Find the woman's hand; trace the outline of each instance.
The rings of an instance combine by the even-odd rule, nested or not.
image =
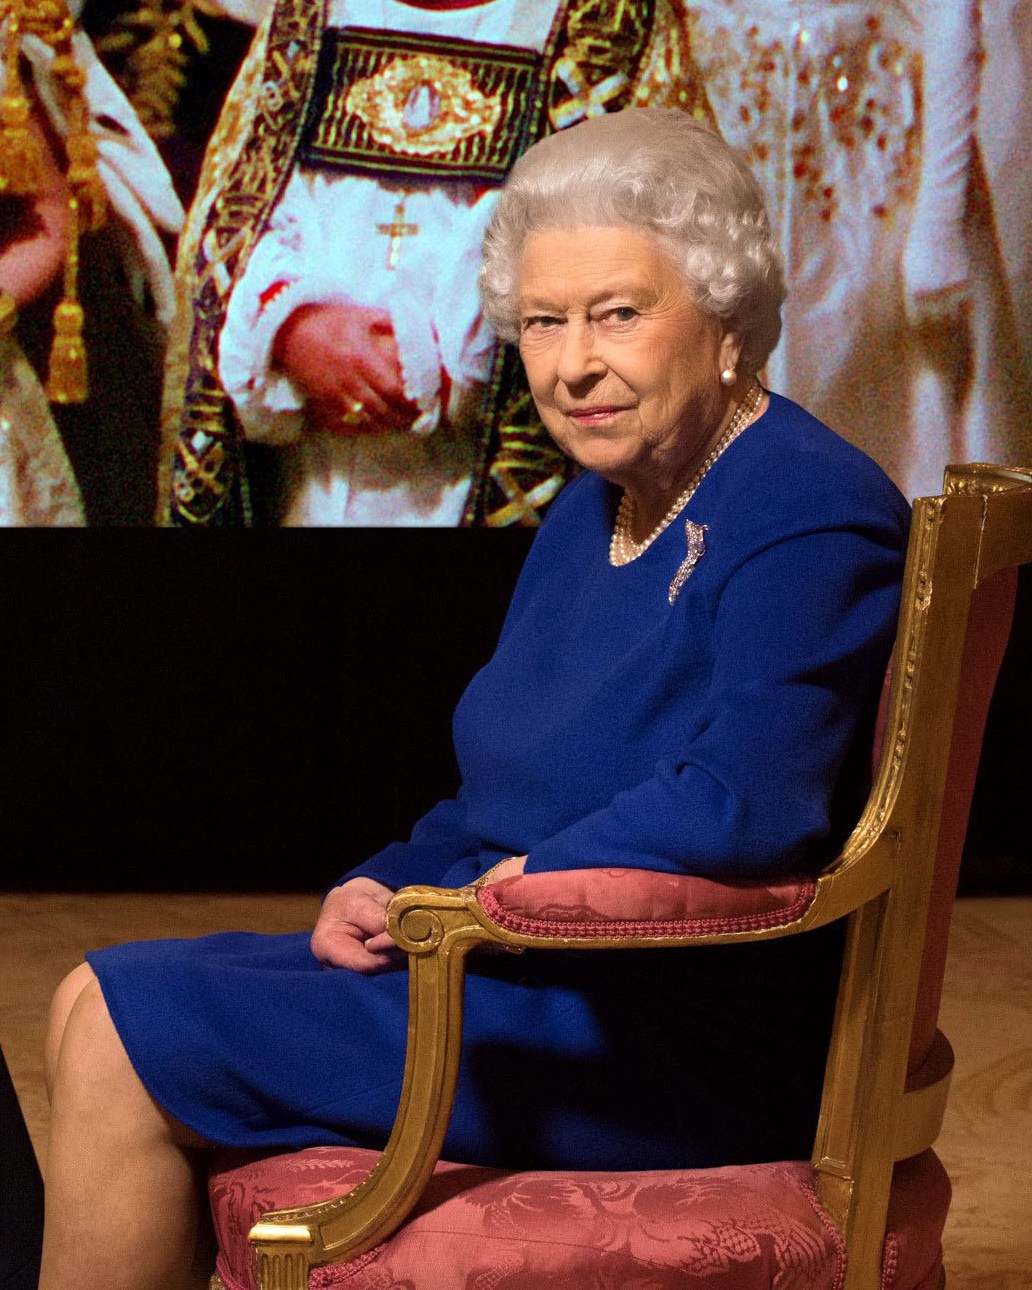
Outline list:
[[[511,856],[501,861],[490,869],[480,878],[480,885],[485,885],[523,874],[527,855]]]
[[[407,958],[386,930],[386,907],[394,894],[393,890],[370,878],[356,877],[333,889],[326,896],[310,942],[313,955],[326,967],[341,967],[365,974],[374,974],[404,964]],[[485,875],[491,882],[522,874],[527,856],[521,855],[502,860]]]
[[[386,906],[395,892],[371,878],[356,877],[333,889],[327,894],[311,938],[312,953],[326,967],[341,967],[365,974],[374,974],[403,964],[407,958],[386,930]]]
[[[44,127],[40,109],[34,106],[26,128],[40,146],[41,182],[36,194],[17,203],[9,202],[8,225],[0,242],[0,288],[8,294],[19,308],[39,297],[61,275],[68,246],[67,236],[69,191],[57,162],[51,140]]]
[[[418,405],[406,398],[399,356],[388,311],[353,304],[306,304],[291,313],[276,334],[272,354],[274,365],[286,373],[306,397],[308,419],[314,427],[330,433],[349,436],[409,430],[419,413]]]

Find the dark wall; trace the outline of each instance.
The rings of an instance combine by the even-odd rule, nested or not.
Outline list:
[[[80,533],[8,532],[0,543],[0,603],[4,608],[0,697],[0,887],[27,889],[320,889],[386,842],[404,836],[420,813],[457,785],[449,738],[451,711],[468,677],[489,655],[531,536],[527,531],[344,531],[188,533],[112,530]],[[972,821],[964,884],[1032,888],[1030,841],[1015,809],[1030,780],[1032,581],[1024,579],[1016,627],[994,703]]]
[[[0,547],[0,603],[6,606],[0,710],[0,884],[25,888],[321,887],[388,841],[405,835],[420,813],[457,786],[450,744],[450,713],[469,676],[489,656],[531,535],[525,530],[179,534],[161,531],[5,534]]]

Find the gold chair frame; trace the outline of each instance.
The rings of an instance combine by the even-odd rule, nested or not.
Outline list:
[[[769,930],[613,939],[525,935],[506,930],[487,917],[478,900],[478,885],[456,890],[414,886],[397,891],[388,908],[388,929],[409,955],[410,1007],[405,1075],[394,1129],[378,1164],[365,1181],[340,1198],[296,1209],[270,1211],[251,1229],[261,1290],[306,1290],[311,1266],[355,1258],[386,1239],[414,1207],[435,1167],[450,1117],[460,1058],[465,960],[472,948],[491,941],[516,952],[532,948],[636,948],[754,941],[796,934],[847,917],[846,947],[812,1162],[819,1200],[845,1240],[849,1260],[845,1290],[878,1290],[893,1165],[931,1146],[941,1127],[954,1055],[940,1032],[918,1073],[905,1077],[919,981],[927,913],[969,614],[973,593],[997,572],[1032,561],[1032,469],[975,465],[947,468],[942,496],[917,499],[906,565],[887,725],[880,765],[864,813],[838,856],[819,874],[815,898],[800,919]]]

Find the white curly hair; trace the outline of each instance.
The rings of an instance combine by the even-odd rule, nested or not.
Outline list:
[[[631,227],[653,235],[687,283],[696,306],[738,332],[742,339],[741,366],[752,373],[761,369],[778,340],[781,328],[780,309],[786,294],[782,266],[758,184],[738,153],[707,127],[677,109],[631,109],[592,118],[542,139],[522,156],[509,174],[486,231],[479,282],[485,316],[503,338],[517,340],[519,335],[518,297],[520,264],[527,235],[550,228]]]

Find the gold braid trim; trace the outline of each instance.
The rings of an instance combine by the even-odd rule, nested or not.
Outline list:
[[[642,59],[639,81],[634,93],[633,107],[677,108],[689,113],[697,120],[717,131],[717,120],[693,55],[690,40],[690,25],[681,0],[657,0],[656,18],[651,41]]]
[[[171,523],[171,478],[189,368],[193,303],[197,288],[197,263],[199,246],[213,203],[252,128],[259,99],[258,87],[264,66],[274,7],[270,5],[238,70],[206,149],[195,194],[178,241],[175,280],[176,309],[167,340],[161,423],[161,449],[159,457],[157,522],[163,524]]]
[[[217,342],[230,292],[264,230],[287,181],[307,111],[325,20],[322,4],[306,0],[279,0],[263,23],[233,85],[206,154],[197,192],[179,250],[177,268],[178,323],[170,339],[163,420],[166,442],[159,482],[159,521],[186,524],[247,523],[251,517],[242,457],[242,436],[216,371]]]

